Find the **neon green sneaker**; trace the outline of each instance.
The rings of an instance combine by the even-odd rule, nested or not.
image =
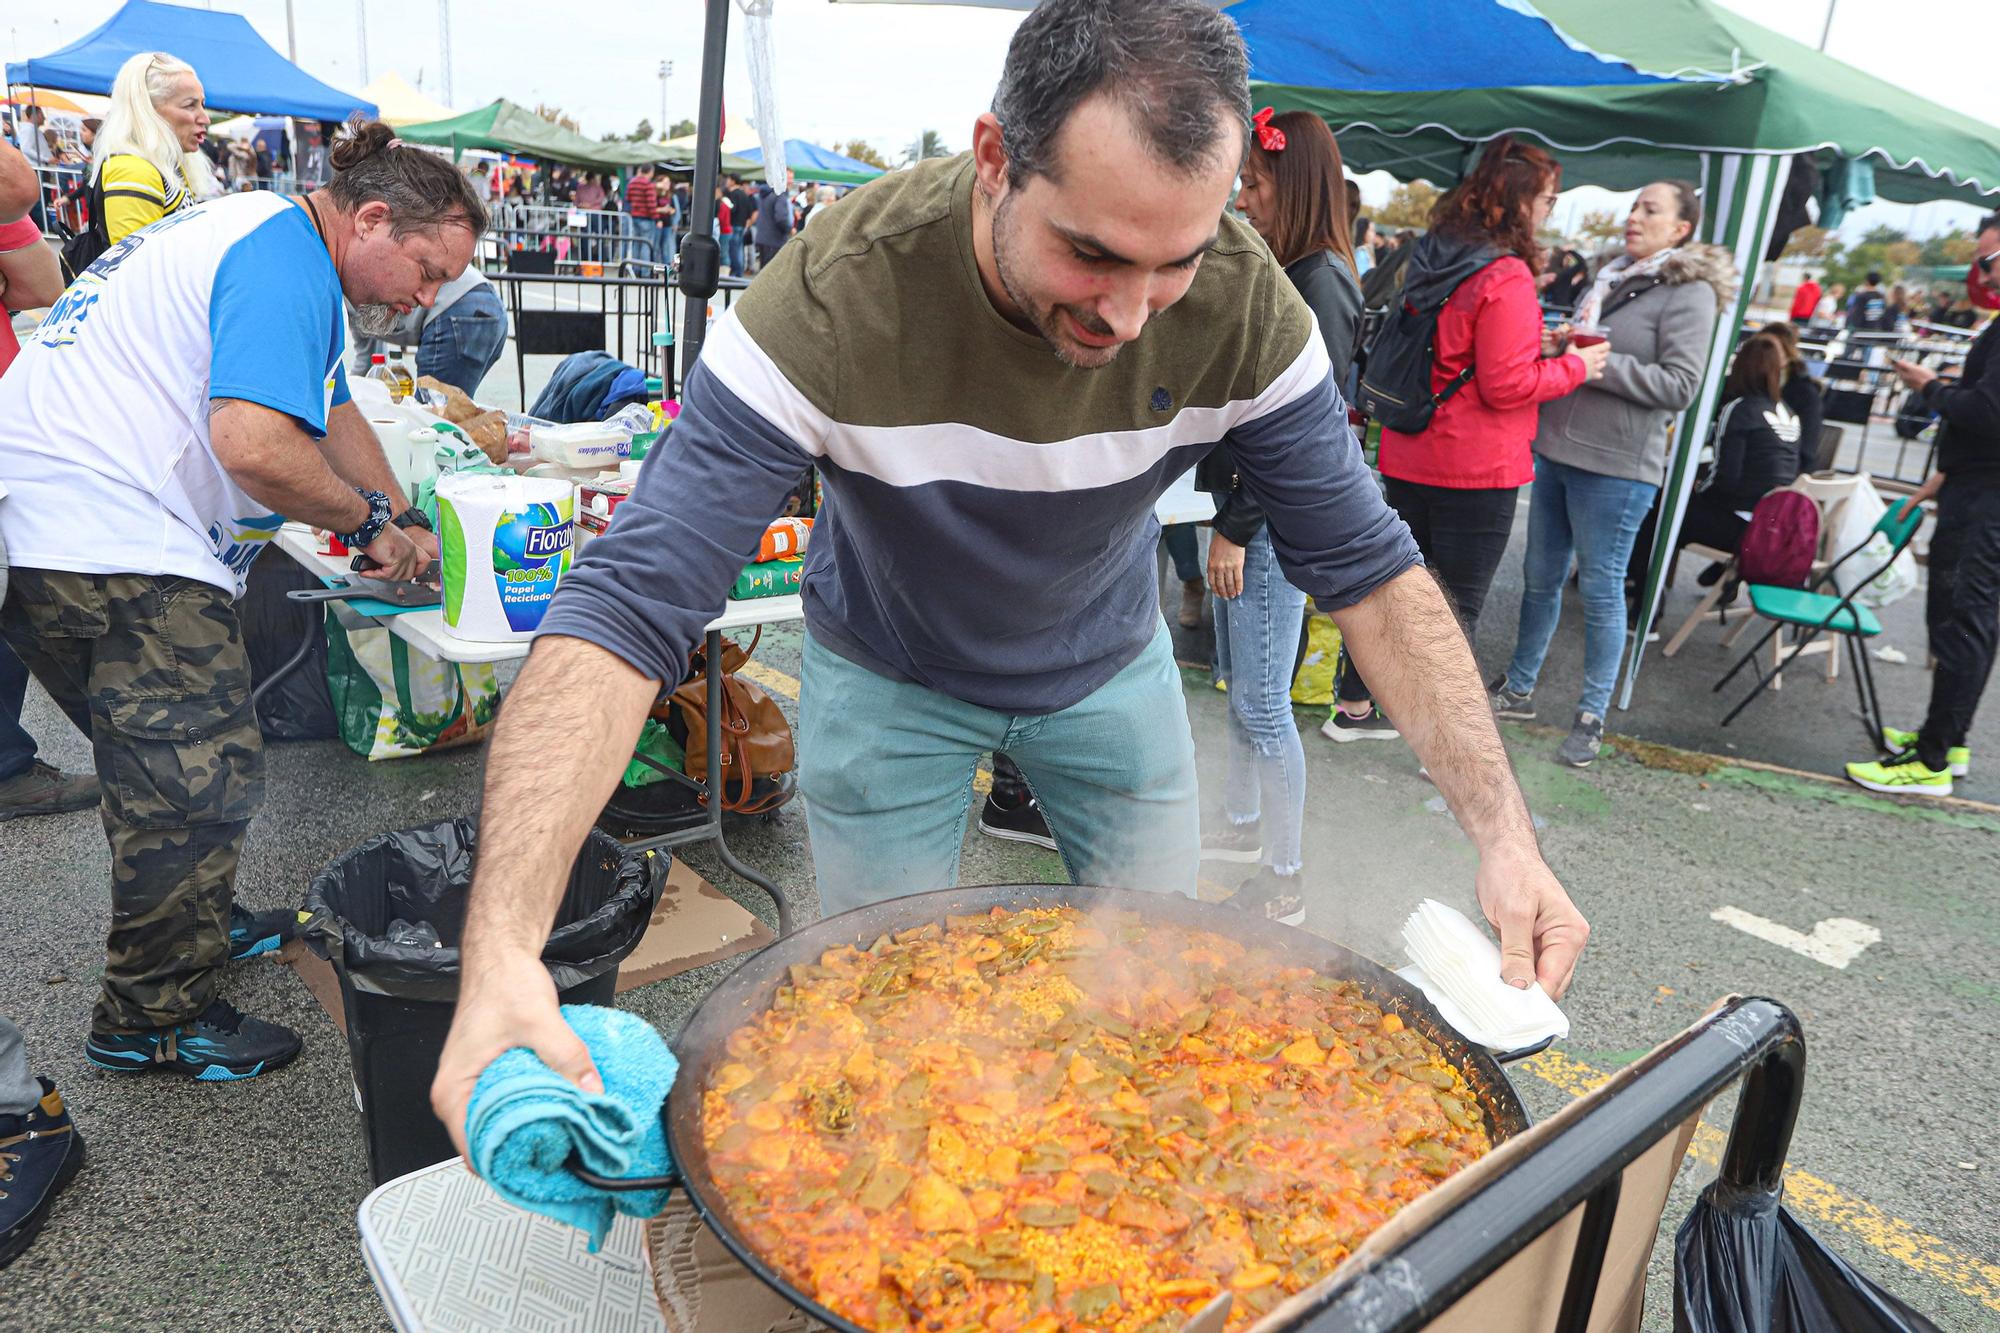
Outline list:
[[[1952,795],[1953,779],[1949,769],[1931,770],[1910,750],[1888,760],[1850,763],[1844,767],[1849,780],[1869,790],[1889,794],[1937,797]]]
[[[1893,753],[1900,753],[1915,749],[1919,733],[1886,726],[1882,730],[1882,740],[1885,747]],[[1947,764],[1953,778],[1969,776],[1970,751],[1968,746],[1950,747],[1947,753]]]

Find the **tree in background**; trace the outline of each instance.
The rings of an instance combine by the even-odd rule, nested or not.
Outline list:
[[[834,151],[844,156],[883,170],[888,170],[890,165],[880,152],[865,140],[855,137],[835,147]]]
[[[1798,258],[1818,261],[1827,255],[1833,236],[1827,229],[1814,226],[1802,226],[1793,232],[1781,254],[1781,258]]]
[[[601,142],[646,142],[653,138],[654,132],[650,119],[642,118],[633,131],[623,135],[612,132],[603,133],[600,137]]]
[[[698,129],[696,122],[690,119],[682,119],[674,123],[670,128],[666,137],[670,139],[678,139],[696,134]]]
[[[1584,215],[1577,225],[1576,235],[1586,242],[1589,251],[1600,249],[1613,238],[1623,236],[1624,221],[1610,210],[1594,210]]]
[[[1870,229],[1859,242],[1850,247],[1838,239],[1829,242],[1824,250],[1825,283],[1842,283],[1851,290],[1863,282],[1868,272],[1880,272],[1885,283],[1894,283],[1902,278],[1905,268],[1920,262],[1924,249],[1895,227],[1882,225]]]
[[[1397,185],[1387,204],[1375,213],[1377,223],[1399,228],[1424,228],[1428,226],[1431,212],[1442,192],[1427,182],[1419,180]]]
[[[927,159],[950,156],[952,151],[945,145],[941,136],[937,131],[927,129],[905,150],[904,159],[905,164]]]
[[[577,121],[563,112],[560,107],[547,106],[538,102],[533,109],[535,115],[571,131],[580,133],[580,127]]]
[[[1922,244],[1918,261],[1932,267],[1970,263],[1976,251],[1976,241],[1972,235],[1964,231],[1955,231],[1932,237]]]

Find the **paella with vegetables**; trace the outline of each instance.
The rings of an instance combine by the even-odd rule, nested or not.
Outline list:
[[[1049,906],[948,918],[794,965],[766,1011],[731,1033],[703,1091],[701,1130],[715,1184],[739,1235],[797,1288],[852,1323],[877,1330],[1170,1333],[1224,1291],[1235,1293],[1229,1328],[1242,1328],[1290,1294],[1323,1278],[1394,1212],[1492,1148],[1480,1101],[1435,1044],[1371,1002],[1354,982],[1322,977],[1275,954],[1190,925],[1149,923],[1136,913]]]

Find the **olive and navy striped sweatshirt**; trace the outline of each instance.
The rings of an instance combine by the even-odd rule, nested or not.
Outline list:
[[[1183,300],[1158,314],[1109,367],[1087,371],[1063,365],[1043,340],[1003,319],[982,290],[972,246],[972,161],[966,154],[890,175],[847,197],[787,246],[714,327],[683,392],[681,414],[606,534],[592,542],[566,578],[539,631],[596,642],[650,677],[673,683],[804,467],[819,467],[825,500],[808,552],[802,589],[808,630],[821,645],[877,673],[1008,714],[1046,714],[1076,704],[1137,657],[1158,628],[1154,501],[1219,441],[1230,443],[1242,481],[1262,507],[1285,576],[1330,611],[1352,604],[1421,559],[1405,523],[1386,506],[1354,440],[1315,322],[1282,270],[1248,227],[1228,216]]]

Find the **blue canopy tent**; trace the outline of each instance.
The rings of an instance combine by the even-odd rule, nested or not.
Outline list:
[[[785,139],[784,144],[785,164],[799,180],[839,184],[858,185],[883,175],[883,169],[799,139]],[[763,163],[763,152],[761,146],[744,151],[740,156],[760,167]]]
[[[320,82],[291,63],[264,41],[243,16],[141,0],[129,0],[109,20],[82,38],[46,56],[7,64],[8,83],[106,95],[121,65],[133,55],[154,50],[170,52],[193,67],[202,82],[209,105],[219,109],[322,120],[343,120],[357,109],[373,117],[375,104]]]

